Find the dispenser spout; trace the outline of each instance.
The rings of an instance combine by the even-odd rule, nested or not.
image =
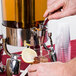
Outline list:
[[[43,25],[46,25],[49,20],[47,19],[49,18],[45,18],[44,23],[43,21]]]

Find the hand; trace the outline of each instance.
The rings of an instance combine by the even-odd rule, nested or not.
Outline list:
[[[47,8],[50,8],[50,4],[51,5],[57,0],[47,0]]]
[[[55,63],[49,62],[51,63],[46,63],[34,64],[29,67],[28,72],[29,70],[28,76],[64,76],[65,70],[66,70],[65,65],[64,63],[58,62],[53,62]],[[65,76],[68,76],[70,75],[67,75],[67,72]]]
[[[76,76],[76,58],[74,59],[73,59],[69,62],[65,63],[57,62],[50,62],[46,63],[34,64],[29,67],[28,72],[28,76]]]
[[[52,0],[49,0],[47,1],[47,10],[45,11],[44,17],[48,17],[48,19],[58,19],[63,17],[66,17],[66,16],[76,15],[76,0],[53,0],[53,1]],[[63,8],[60,11],[58,11],[59,8]],[[51,2],[52,1],[52,2]]]

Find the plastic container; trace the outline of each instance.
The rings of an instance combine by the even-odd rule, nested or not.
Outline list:
[[[69,61],[71,58],[71,51],[70,38],[70,30],[69,25],[65,24],[60,25],[62,24],[60,24],[58,29],[58,33],[56,39],[55,48],[57,56],[58,61],[65,62]]]
[[[53,44],[55,44],[55,49],[57,57],[57,60],[62,62],[66,62],[70,60],[71,58],[71,51],[70,38],[70,27],[69,20],[66,18],[61,18],[63,19],[55,20],[50,20],[48,23],[48,32],[53,34],[52,35]],[[68,21],[67,22],[67,20],[68,20]]]

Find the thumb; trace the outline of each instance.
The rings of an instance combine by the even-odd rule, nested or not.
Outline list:
[[[43,17],[47,17],[48,15],[53,13],[55,11],[62,7],[64,4],[65,3],[61,0],[56,0],[51,6],[50,4],[50,8],[47,9],[44,14]]]

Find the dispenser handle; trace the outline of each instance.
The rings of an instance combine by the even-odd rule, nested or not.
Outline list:
[[[15,54],[11,54],[8,50],[7,48],[8,38],[4,39],[2,39],[3,43],[3,48],[5,52],[8,56],[13,57],[14,55],[18,57],[22,55]]]
[[[44,22],[43,23],[44,26],[47,25],[48,20],[49,22],[48,18],[45,18]]]
[[[7,37],[6,39],[2,39],[3,43],[3,48],[6,54],[10,56],[11,58],[11,53],[8,51],[7,46]]]

